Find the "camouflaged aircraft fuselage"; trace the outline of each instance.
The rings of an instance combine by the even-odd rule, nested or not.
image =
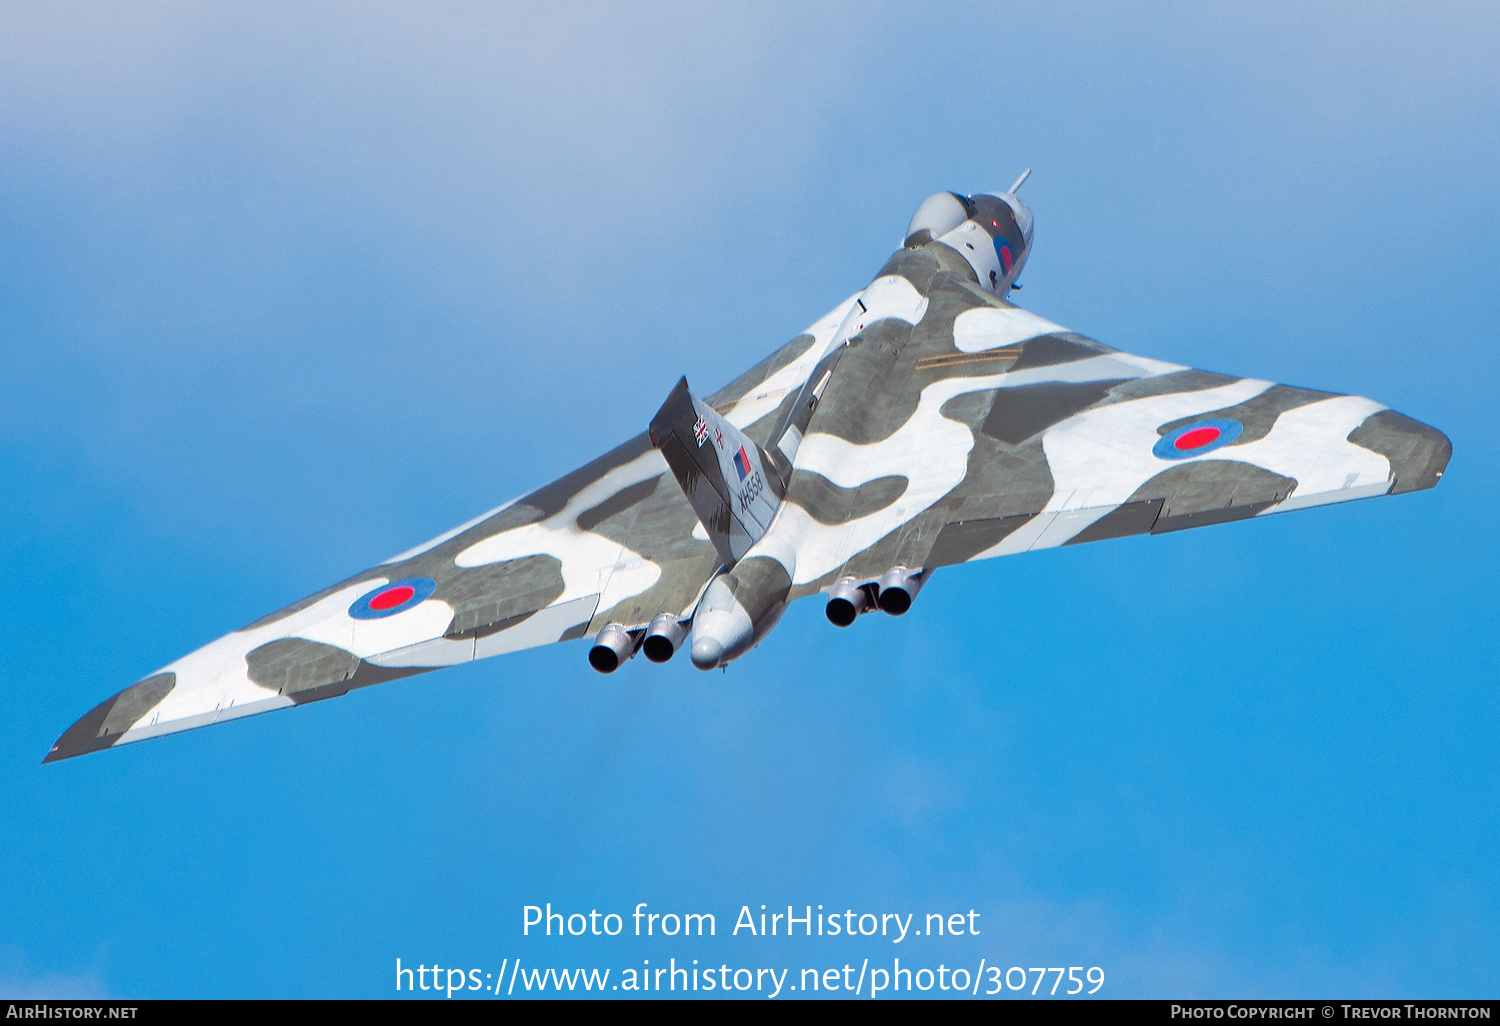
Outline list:
[[[1435,486],[1452,453],[1445,435],[1368,399],[1207,372],[1113,350],[1006,302],[1032,246],[1032,215],[1014,190],[971,197],[939,192],[921,205],[899,249],[870,284],[729,385],[701,400],[680,380],[645,432],[559,480],[391,560],[248,625],[174,662],[103,702],[67,730],[45,758],[53,761],[159,735],[345,694],[355,688],[546,643],[592,637],[589,662],[608,673],[640,650],[659,663],[686,646],[695,665],[709,670],[742,656],[767,635],[791,600],[823,593],[830,621],[844,626],[865,612],[904,613],[938,567],[1023,551],[1200,526]]]

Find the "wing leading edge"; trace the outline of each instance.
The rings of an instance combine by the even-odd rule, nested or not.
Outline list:
[[[661,455],[644,433],[554,482],[408,552],[232,632],[148,676],[98,705],[63,733],[43,761],[57,761],[131,742],[337,696],[364,687],[467,661],[594,634],[608,622],[640,627],[662,612],[686,615],[722,562]],[[705,401],[759,446],[795,398],[850,306],[852,298]]]
[[[895,254],[881,275],[902,277],[926,304],[920,320],[883,319],[850,340],[796,454],[777,542],[795,554],[792,597],[829,591],[840,581],[866,587],[897,567],[924,570],[993,556],[1136,534],[1165,532],[1434,486],[1447,466],[1452,446],[1442,433],[1368,399],[1201,371],[1116,350],[1020,309],[977,287],[972,272],[941,243],[930,243]]]

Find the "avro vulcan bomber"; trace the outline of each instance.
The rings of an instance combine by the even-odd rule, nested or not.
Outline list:
[[[904,615],[941,567],[1024,551],[1179,530],[1435,486],[1452,448],[1444,434],[1368,399],[1197,370],[1112,349],[1011,304],[1007,299],[1031,252],[1034,216],[1017,194],[1025,174],[1007,192],[969,196],[940,192],[919,205],[901,245],[871,282],[733,382],[703,397],[680,379],[642,433],[574,472],[428,542],[239,629],[164,667],[103,702],[66,731],[45,758],[50,762],[169,733],[343,695],[353,689],[552,642],[589,638],[589,664],[607,674],[637,654],[665,663],[683,648],[695,666],[710,671],[742,657],[767,636],[792,600],[820,595],[831,623],[844,628],[864,614]]]

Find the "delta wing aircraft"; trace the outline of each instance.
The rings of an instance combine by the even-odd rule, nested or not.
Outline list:
[[[904,614],[937,568],[996,556],[1132,535],[1161,533],[1435,486],[1452,453],[1445,435],[1372,400],[1202,371],[1112,349],[1007,302],[1031,251],[1034,216],[1017,195],[1026,173],[1004,194],[937,193],[918,207],[902,244],[871,283],[726,387],[700,398],[680,379],[643,433],[568,475],[428,542],[214,641],[105,700],[66,731],[45,758],[48,762],[200,726],[343,695],[350,690],[468,661],[569,639],[590,638],[589,663],[607,674],[635,655],[663,663],[685,646],[694,665],[707,671],[744,656],[769,633],[793,599],[821,594],[831,623],[846,627],[863,613]]]

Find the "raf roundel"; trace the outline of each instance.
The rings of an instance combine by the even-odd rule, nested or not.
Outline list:
[[[430,597],[435,591],[435,582],[428,578],[408,578],[383,585],[363,595],[351,605],[348,612],[352,618],[365,620],[381,618],[397,614],[413,607]]]
[[[1210,418],[1191,422],[1177,428],[1160,438],[1153,447],[1153,454],[1160,459],[1177,460],[1202,455],[1234,442],[1243,433],[1243,425],[1238,421],[1220,418]]]
[[[1002,237],[998,237],[993,241],[997,256],[1001,263],[1004,273],[1008,275],[1014,265],[1014,256],[1007,240]]]

